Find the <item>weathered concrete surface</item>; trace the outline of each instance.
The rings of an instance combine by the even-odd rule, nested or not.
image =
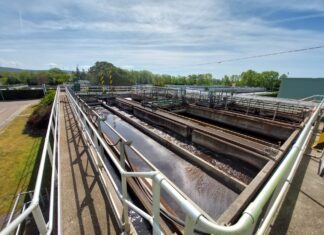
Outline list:
[[[139,109],[135,107],[133,109],[134,116],[141,118],[147,121],[156,125],[161,126],[175,132],[176,133],[184,137],[188,137],[190,134],[189,128],[185,125],[180,124],[182,123],[175,122],[166,118],[164,118],[151,112],[149,112],[143,109]]]
[[[236,199],[227,210],[223,213],[221,217],[217,219],[217,223],[222,224],[233,224],[241,215],[243,211],[251,201],[251,200],[257,193],[266,180],[267,180],[275,166],[275,162],[271,160],[268,161],[268,162],[248,186]]]
[[[199,107],[194,105],[190,105],[186,112],[194,116],[200,117],[232,126],[238,127],[242,129],[250,131],[266,136],[282,140],[286,140],[291,134],[296,127],[286,124],[279,122],[264,119],[256,117],[247,116],[242,114],[234,113],[222,110],[217,110],[203,107]]]
[[[61,133],[60,144],[60,150],[61,160],[59,164],[61,165],[61,184],[62,232],[65,234],[119,234],[118,226],[111,212],[111,209],[99,179],[98,174],[93,170],[95,169],[90,158],[88,147],[82,136],[72,112],[71,108],[64,93],[60,97],[61,101],[60,110],[60,119],[61,123],[60,128]]]
[[[278,216],[272,225],[269,234],[273,235],[290,234],[324,234],[324,179],[317,174],[318,172],[320,153],[314,150],[309,150],[304,156],[297,171],[293,181],[281,208],[278,213]]]
[[[35,105],[39,103],[40,100],[38,99],[37,100],[33,100],[13,101],[8,101],[0,102],[0,130],[6,126],[12,120],[18,115],[26,108],[31,105]]]
[[[254,166],[259,169],[263,168],[263,167],[267,162],[269,159],[262,155],[257,153],[250,150],[245,149],[237,145],[225,141],[218,138],[204,133],[196,130],[195,129],[192,133],[192,142],[201,145],[210,149],[216,152],[228,155],[228,156],[236,158],[246,162]]]
[[[155,115],[160,118],[163,117],[164,119],[172,121],[172,122],[181,124],[188,127],[187,134],[191,134],[191,131],[195,129],[206,133],[226,140],[232,142],[234,141],[241,146],[256,151],[260,153],[265,153],[265,149],[269,147],[273,147],[273,145],[267,142],[241,134],[237,132],[232,131],[202,122],[188,118],[172,113],[163,110],[157,109],[159,110],[154,110],[147,108],[142,107],[141,105],[136,102],[132,101],[124,100],[126,99],[117,98],[116,100],[118,104],[128,105],[133,106],[133,109],[143,110],[144,111]]]

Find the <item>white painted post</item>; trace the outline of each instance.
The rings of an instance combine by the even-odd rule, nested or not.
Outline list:
[[[47,231],[47,227],[41,210],[38,204],[32,212],[33,216],[33,217],[36,223],[38,229],[41,235],[45,235]]]
[[[53,159],[53,153],[52,148],[49,140],[47,147],[47,151],[49,156],[49,159],[52,167],[53,163],[53,161],[52,163]]]
[[[153,235],[158,235],[162,234],[161,231],[159,223],[160,221],[160,194],[161,182],[163,179],[161,175],[157,174],[156,174],[153,179],[153,220]]]
[[[126,200],[128,196],[127,189],[127,177],[123,174],[121,174],[122,182],[122,186],[123,204],[123,216],[124,228],[125,232],[129,232],[130,231],[130,227],[128,213],[128,204],[124,201]],[[127,142],[125,142],[122,140],[121,140],[119,145],[120,155],[120,162],[121,166],[125,171],[125,157],[126,159],[125,150],[125,144],[127,144]]]
[[[192,219],[189,215],[187,215],[185,221],[185,227],[184,234],[187,235],[193,235],[194,231],[194,226],[195,228],[196,221]]]

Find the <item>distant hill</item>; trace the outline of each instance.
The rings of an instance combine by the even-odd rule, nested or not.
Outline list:
[[[26,69],[14,68],[4,67],[0,67],[0,72],[14,72],[18,73],[27,71],[28,72],[34,72],[47,71],[45,70],[36,70]],[[72,71],[62,70],[67,73],[72,73]]]
[[[0,72],[21,72],[25,71],[36,72],[33,70],[22,69],[14,68],[4,67],[0,67]]]

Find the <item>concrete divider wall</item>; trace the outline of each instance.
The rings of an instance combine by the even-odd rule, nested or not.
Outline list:
[[[132,113],[133,110],[133,106],[126,103],[118,102],[116,102],[118,107],[119,107],[127,111],[131,111]]]
[[[161,126],[170,130],[184,137],[186,137],[190,136],[190,129],[185,125],[180,124],[164,118],[162,117],[149,112],[144,109],[140,109],[136,107],[133,107],[133,112],[134,116],[149,122],[156,125]]]
[[[261,155],[235,145],[220,139],[196,130],[192,130],[192,142],[201,145],[214,151],[220,153],[224,154],[230,157],[236,158],[248,163],[260,169],[267,163],[268,159],[265,157]]]
[[[216,110],[212,110],[205,108],[200,107],[190,106],[186,112],[191,115],[214,121],[242,129],[273,138],[279,139],[284,141],[291,135],[295,128],[290,126],[286,126],[282,123],[276,123],[270,120],[263,120],[259,118],[246,116],[241,114],[235,114],[227,112]]]

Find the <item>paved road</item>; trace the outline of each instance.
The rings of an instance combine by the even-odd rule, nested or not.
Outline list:
[[[37,104],[40,100],[38,99],[36,100],[32,100],[14,101],[10,101],[0,102],[0,130],[3,128],[12,120],[24,110],[28,106]]]

